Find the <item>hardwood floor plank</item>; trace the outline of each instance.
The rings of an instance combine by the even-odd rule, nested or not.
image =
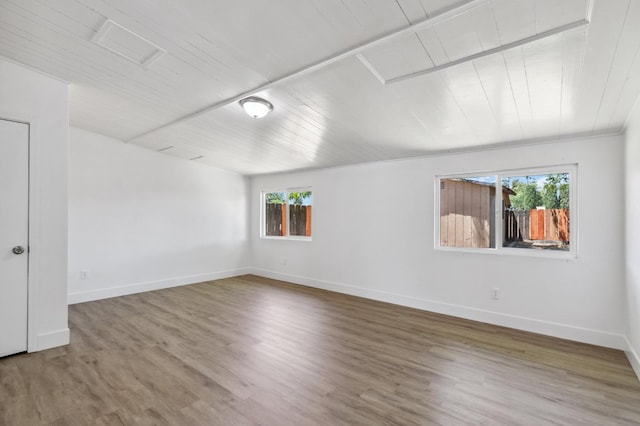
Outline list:
[[[246,276],[69,306],[71,344],[66,347],[0,359],[0,425],[359,425],[563,425],[640,425],[640,384],[622,352],[275,281],[253,276]]]

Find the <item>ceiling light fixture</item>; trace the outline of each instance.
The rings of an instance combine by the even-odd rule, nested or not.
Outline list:
[[[268,101],[259,97],[252,96],[243,99],[239,101],[239,103],[248,115],[254,118],[261,118],[265,116],[273,110],[273,105]]]

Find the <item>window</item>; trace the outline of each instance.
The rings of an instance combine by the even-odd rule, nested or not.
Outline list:
[[[311,239],[312,233],[312,212],[313,196],[310,188],[298,188],[296,189],[271,191],[262,193],[262,204],[263,208],[262,217],[262,237],[275,238]]]
[[[437,212],[436,231],[436,247],[443,249],[461,249],[541,255],[546,256],[575,257],[575,191],[576,165],[516,170],[477,174],[438,177],[436,182],[438,190],[436,201]]]

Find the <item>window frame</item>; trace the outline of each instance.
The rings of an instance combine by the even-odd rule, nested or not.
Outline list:
[[[300,187],[296,187],[282,188],[270,190],[262,190],[260,193],[260,239],[279,240],[308,241],[312,241],[314,233],[314,225],[313,214],[312,212],[311,229],[311,236],[290,235],[290,213],[289,194],[293,192],[311,192],[313,199],[314,193],[311,186],[304,186]],[[270,235],[266,235],[266,195],[270,193],[285,193],[286,219],[286,235],[282,236]],[[311,205],[313,208],[313,203]]]
[[[510,169],[493,170],[453,174],[439,174],[434,177],[434,247],[436,251],[524,256],[563,259],[578,259],[578,253],[578,182],[578,164],[567,164]],[[569,231],[570,239],[569,250],[540,250],[525,248],[503,247],[504,229],[503,216],[503,208],[502,179],[506,177],[521,176],[532,176],[559,173],[569,173],[569,208],[570,214]],[[447,179],[454,179],[478,177],[487,177],[496,176],[496,188],[495,209],[492,213],[494,217],[495,229],[494,242],[495,248],[450,247],[440,245],[440,227],[441,181]]]

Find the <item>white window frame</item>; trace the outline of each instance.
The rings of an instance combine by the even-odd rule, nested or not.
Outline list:
[[[567,259],[576,259],[578,255],[578,164],[563,164],[550,166],[497,170],[482,171],[469,173],[435,175],[434,196],[435,213],[434,218],[434,244],[435,250],[447,252],[481,253],[486,254],[502,254],[522,256]],[[569,188],[570,198],[569,203],[570,215],[569,232],[571,237],[569,251],[555,250],[540,250],[524,248],[503,247],[503,237],[502,204],[503,200],[502,191],[502,178],[512,176],[530,176],[546,174],[556,174],[559,173],[569,173]],[[496,176],[496,193],[494,217],[495,229],[494,242],[495,248],[477,248],[440,246],[440,200],[441,196],[440,187],[441,181],[445,179],[455,179],[477,177],[484,177],[487,176]]]
[[[313,214],[312,212],[311,231],[311,236],[302,236],[290,235],[290,206],[288,197],[291,192],[311,192],[313,199],[314,195],[312,187],[305,187],[283,188],[269,190],[265,190],[261,191],[260,198],[260,239],[283,240],[306,241],[312,241],[314,233],[314,223]],[[280,236],[266,235],[266,211],[265,207],[266,201],[266,194],[270,193],[285,193],[286,219],[286,235]],[[311,206],[313,207],[313,202]]]

